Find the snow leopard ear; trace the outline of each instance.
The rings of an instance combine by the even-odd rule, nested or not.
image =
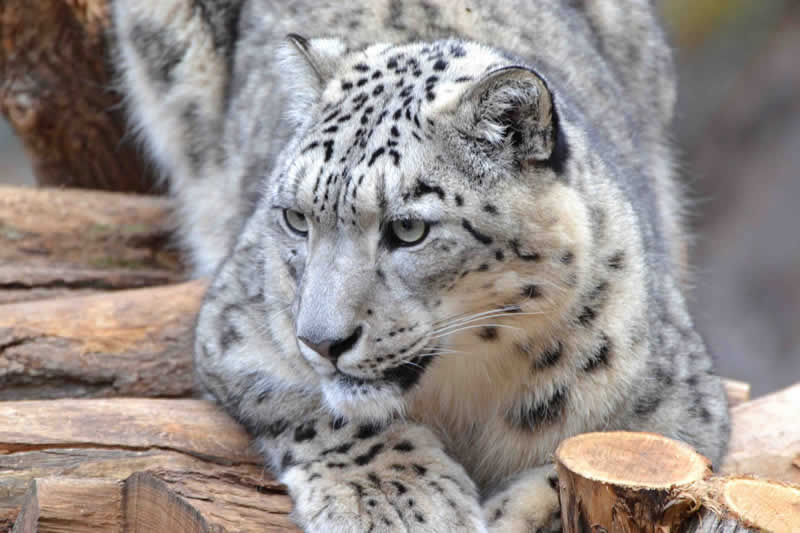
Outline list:
[[[296,34],[289,34],[286,38],[286,44],[280,49],[280,72],[288,99],[288,117],[293,124],[298,125],[307,119],[309,109],[319,98],[326,84],[334,75],[347,48],[343,40],[332,38],[322,38],[308,39]]]
[[[543,79],[529,68],[515,66],[502,68],[491,72],[477,82],[463,95],[460,106],[469,121],[472,136],[503,159],[511,158],[518,163],[529,161],[541,163],[550,161],[556,150],[558,126],[551,92]]]

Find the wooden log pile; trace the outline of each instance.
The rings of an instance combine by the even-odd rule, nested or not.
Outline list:
[[[208,402],[192,399],[191,329],[206,284],[202,281],[184,281],[181,267],[163,234],[169,214],[163,199],[106,193],[0,187],[0,271],[6,274],[0,287],[6,297],[0,305],[0,531],[220,531],[283,531],[294,527],[288,517],[292,502],[250,450],[248,437],[233,421]],[[800,410],[800,385],[751,401],[747,384],[729,381],[725,383],[733,410],[733,440],[721,478],[711,478],[706,461],[685,447],[662,438],[618,435],[579,437],[563,444],[558,456],[565,524],[577,531],[587,523],[611,531],[653,531],[642,525],[656,516],[668,516],[664,531],[742,531],[762,529],[780,531],[782,522],[760,522],[749,513],[756,508],[772,509],[768,515],[795,517],[797,489],[779,482],[800,484],[800,427],[794,419]],[[651,479],[634,468],[671,458],[670,466],[656,469],[658,475],[676,474],[674,480]],[[764,495],[741,503],[735,496],[741,492]],[[136,257],[122,264],[115,260],[94,261],[96,257]],[[41,279],[59,280],[36,284],[32,271],[47,272]],[[764,476],[778,483],[741,478],[744,474]],[[623,527],[619,525],[626,509],[632,513]]]
[[[206,284],[187,280],[175,250],[170,247],[169,203],[164,198],[85,190],[155,192],[160,188],[126,132],[118,94],[110,90],[108,0],[6,0],[0,4],[0,109],[24,143],[40,185],[80,187],[84,190],[0,188],[0,532],[175,532],[292,531],[290,499],[252,452],[245,431],[212,404],[192,398],[191,330]],[[751,401],[747,384],[726,383],[733,414],[733,440],[720,477],[712,476],[704,459],[685,446],[651,434],[587,434],[564,442],[556,454],[565,531],[689,532],[799,531],[800,527],[800,426],[795,420],[800,408],[800,385]]]

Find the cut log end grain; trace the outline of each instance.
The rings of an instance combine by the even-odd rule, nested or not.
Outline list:
[[[669,488],[688,484],[704,478],[710,474],[710,462],[687,445],[655,434],[622,432],[607,432],[583,434],[567,440],[558,448],[557,457],[565,468],[595,482],[633,488]]]
[[[720,497],[721,501],[730,513],[737,516],[742,522],[767,531],[781,532],[800,531],[800,487],[759,479],[734,478],[723,481]]]
[[[194,533],[211,531],[211,527],[199,512],[173,493],[166,484],[153,476],[145,473],[136,473],[125,483],[125,515],[127,519],[127,529],[133,532],[155,532],[160,531],[174,533]]]

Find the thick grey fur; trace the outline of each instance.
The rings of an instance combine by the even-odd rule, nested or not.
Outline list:
[[[249,430],[275,475],[288,486],[295,501],[294,519],[308,531],[557,531],[561,527],[550,455],[562,439],[584,431],[619,429],[654,431],[690,443],[718,464],[725,451],[729,428],[725,393],[685,305],[686,238],[669,137],[676,91],[671,54],[650,2],[644,0],[414,1],[332,2],[245,0],[114,0],[113,17],[120,82],[148,152],[164,172],[176,200],[182,238],[198,276],[214,275],[197,324],[196,361],[199,383]],[[402,220],[426,222],[430,230],[420,243],[406,247],[394,229]],[[299,215],[309,223],[307,236],[295,231]]]

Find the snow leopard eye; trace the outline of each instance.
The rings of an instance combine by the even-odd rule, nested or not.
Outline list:
[[[290,209],[284,209],[284,219],[288,227],[294,232],[300,235],[306,235],[308,231],[308,222],[304,214],[296,210]]]
[[[424,240],[428,233],[429,229],[429,224],[423,220],[411,219],[405,219],[401,220],[396,220],[391,223],[390,229],[391,235],[396,245],[401,246],[412,246]]]

